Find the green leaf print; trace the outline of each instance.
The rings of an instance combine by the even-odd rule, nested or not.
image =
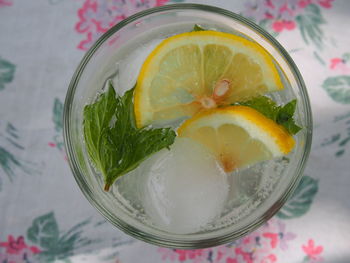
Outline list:
[[[37,218],[33,221],[32,226],[28,229],[27,234],[29,240],[43,248],[48,248],[55,247],[58,241],[59,237],[59,233],[58,226],[53,213],[52,212],[47,214],[46,214]]]
[[[341,76],[329,77],[323,82],[322,86],[323,88],[333,100],[339,103],[344,104],[350,104],[350,76],[344,75],[339,75]]]
[[[6,83],[10,83],[13,80],[15,71],[15,65],[4,59],[3,60],[0,56],[0,90],[4,89]]]
[[[0,141],[0,167],[7,175],[11,182],[15,174],[16,169],[19,169],[28,174],[36,173],[37,171],[35,167],[36,165],[30,162],[23,160],[17,156],[18,151],[22,151],[25,149],[20,143],[20,137],[15,126],[10,123],[6,123],[6,128],[2,128],[1,122],[0,123],[0,129],[1,127],[0,134]]]
[[[314,57],[322,66],[326,66],[326,62],[324,60],[321,56],[322,55],[318,54],[315,50],[313,53]]]
[[[56,134],[53,138],[55,145],[60,151],[64,151],[64,145],[62,133],[63,125],[63,104],[60,99],[56,98],[55,97],[52,113],[52,120],[53,120],[56,133]]]
[[[332,137],[325,139],[323,143],[321,143],[321,146],[326,146],[334,143],[338,141],[339,141],[339,140],[341,137],[342,136],[338,133],[334,134],[330,136]]]
[[[321,49],[323,44],[323,33],[320,27],[321,25],[326,23],[326,22],[322,16],[320,9],[320,7],[314,4],[310,4],[305,8],[305,12],[301,14],[296,17],[296,22],[297,22],[303,38],[306,44],[313,42],[317,47]]]
[[[15,167],[21,167],[21,164],[17,158],[10,152],[4,148],[0,146],[0,165],[5,173],[9,176],[8,177],[10,180],[11,181],[15,174],[14,171]]]
[[[14,146],[19,149],[24,150],[24,147],[17,142],[18,139],[19,141],[19,135],[17,133],[17,129],[10,123],[8,123],[6,127],[6,131],[7,135],[6,137],[7,141],[11,143]]]
[[[336,152],[333,154],[337,157],[340,157],[344,155],[344,154],[348,148],[346,147],[350,145],[350,112],[335,117],[334,122],[335,123],[336,123],[337,128],[335,133],[324,139],[322,143],[319,145],[322,147],[332,145],[336,147]]]
[[[56,97],[54,101],[53,114],[53,121],[55,125],[55,129],[57,132],[61,132],[62,131],[63,123],[63,119],[62,121],[63,115],[63,103],[57,98]]]
[[[278,217],[282,219],[287,219],[296,218],[301,216],[305,214],[309,209],[318,190],[318,181],[309,176],[304,176],[293,194],[286,203],[277,214],[277,218]]]
[[[35,218],[31,227],[27,231],[27,236],[29,240],[36,244],[40,246],[42,250],[38,256],[42,262],[53,262],[57,260],[65,260],[71,256],[73,256],[75,250],[96,242],[96,240],[92,240],[82,237],[83,232],[82,228],[91,222],[90,220],[86,220],[77,224],[64,233],[61,233],[53,212]]]
[[[346,62],[350,61],[350,53],[345,53],[342,55],[342,59]]]

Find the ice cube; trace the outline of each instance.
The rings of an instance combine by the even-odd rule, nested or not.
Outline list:
[[[118,61],[116,65],[118,73],[113,80],[114,87],[118,87],[118,93],[122,94],[126,91],[130,89],[135,85],[140,69],[144,62],[147,57],[162,40],[160,39],[155,39],[144,45],[138,46],[138,48],[134,50],[130,51],[129,55],[120,61]]]
[[[198,232],[203,227],[217,218],[223,210],[228,195],[229,187],[226,173],[220,168],[215,159],[208,151],[205,147],[189,139],[181,138],[177,138],[170,150],[165,149],[156,154],[143,164],[143,172],[145,177],[143,193],[143,205],[146,213],[151,219],[155,225],[169,232],[181,234]]]

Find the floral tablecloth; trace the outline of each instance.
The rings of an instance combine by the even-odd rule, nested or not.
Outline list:
[[[314,138],[311,154],[303,179],[296,192],[279,213],[265,225],[245,238],[223,246],[197,250],[176,250],[155,247],[129,237],[106,222],[84,198],[73,178],[64,154],[62,132],[62,109],[67,87],[74,70],[85,52],[101,34],[117,22],[138,11],[155,6],[183,1],[167,0],[0,0],[0,263],[41,262],[112,262],[116,263],[145,262],[155,263],[160,262],[226,263],[319,262],[342,263],[350,262],[350,47],[350,0],[254,0],[246,1],[222,0],[192,1],[222,7],[250,18],[274,35],[292,56],[304,77],[310,95],[314,120]]]

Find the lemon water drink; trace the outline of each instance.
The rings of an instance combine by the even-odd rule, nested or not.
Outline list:
[[[271,194],[281,182],[284,173],[289,169],[294,157],[293,148],[298,141],[296,133],[300,130],[293,118],[296,102],[283,73],[271,55],[259,45],[243,36],[198,28],[197,31],[175,34],[165,39],[144,41],[144,45],[133,52],[122,50],[115,57],[115,70],[105,82],[104,90],[84,111],[84,134],[86,147],[97,175],[104,179],[106,194],[116,196],[128,209],[133,211],[149,225],[161,230],[177,234],[193,233],[215,229],[237,222],[248,217],[257,207],[265,205]]]

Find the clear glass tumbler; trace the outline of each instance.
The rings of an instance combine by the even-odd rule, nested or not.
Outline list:
[[[300,181],[310,151],[312,132],[312,123],[311,112],[307,92],[302,78],[294,62],[282,46],[270,35],[257,25],[242,17],[226,10],[210,6],[191,4],[178,4],[159,7],[143,11],[128,18],[113,27],[100,38],[85,55],[72,78],[66,98],[64,109],[64,132],[65,144],[69,162],[75,178],[84,195],[99,212],[114,225],[131,236],[156,245],[177,248],[201,248],[219,245],[239,238],[254,230],[274,215],[283,205]],[[228,204],[225,212],[208,229],[190,234],[178,234],[170,233],[159,228],[148,219],[141,207],[125,199],[123,195],[114,191],[107,192],[103,191],[103,184],[101,176],[95,172],[89,161],[83,138],[83,109],[86,104],[91,103],[96,96],[102,89],[108,78],[114,78],[119,74],[115,64],[120,60],[147,45],[154,39],[160,40],[172,35],[179,33],[191,31],[195,23],[205,27],[242,36],[263,46],[274,58],[285,88],[283,91],[272,95],[277,102],[285,102],[296,97],[298,102],[295,116],[297,123],[304,128],[296,135],[296,146],[292,153],[286,158],[270,161],[257,167],[257,175],[250,178],[255,185],[254,192],[245,192],[245,199],[239,204]]]

